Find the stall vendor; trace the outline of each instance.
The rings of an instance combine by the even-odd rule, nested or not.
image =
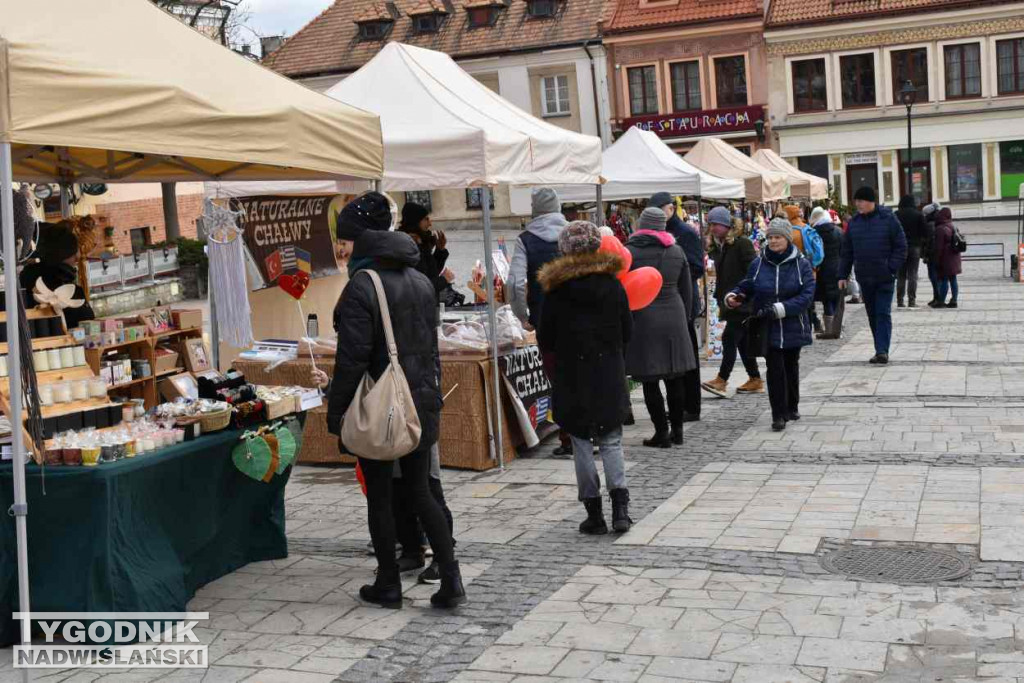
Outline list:
[[[20,285],[30,293],[34,288],[38,278],[42,278],[45,285],[52,290],[67,284],[75,284],[75,289],[72,299],[85,299],[84,291],[78,281],[78,271],[77,267],[79,246],[78,239],[72,231],[62,225],[43,223],[40,227],[40,236],[36,254],[40,261],[25,267],[20,276]],[[89,303],[84,303],[81,307],[64,309],[64,315],[68,329],[79,326],[82,321],[95,319],[95,315]]]

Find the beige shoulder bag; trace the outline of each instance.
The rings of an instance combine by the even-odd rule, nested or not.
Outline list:
[[[369,372],[365,373],[345,414],[341,431],[342,442],[349,452],[370,460],[393,461],[414,451],[419,445],[422,429],[407,380],[400,365],[387,299],[380,277],[375,271],[365,270],[374,283],[389,355],[389,365],[375,383]]]

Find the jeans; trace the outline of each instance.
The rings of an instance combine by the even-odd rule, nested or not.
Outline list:
[[[438,564],[445,565],[454,560],[453,542],[445,514],[432,493],[429,485],[430,449],[426,448],[412,453],[401,458],[402,478],[398,486],[393,476],[394,462],[358,458],[366,482],[369,529],[379,569],[383,573],[397,572],[395,557],[396,525],[392,510],[392,500],[395,495],[402,496],[422,523]]]
[[[860,283],[867,315],[874,340],[876,354],[888,354],[892,335],[892,327],[891,310],[894,291],[893,281],[884,282]]]
[[[824,316],[831,317],[835,316],[838,306],[838,301],[836,297],[831,297],[822,302]]]
[[[939,280],[936,266],[930,262],[928,264],[928,275],[932,286],[933,294],[933,301],[939,301]]]
[[[701,397],[699,355],[699,350],[695,326],[692,322],[688,322],[687,325],[693,349],[695,359],[698,360],[696,368],[684,374],[685,389],[684,408],[685,412],[699,416],[701,412]]]
[[[600,497],[600,481],[594,460],[593,445],[598,446],[602,460],[608,491],[626,488],[626,483],[622,443],[622,429],[618,428],[592,440],[571,436],[578,489],[579,500]]]
[[[799,411],[799,362],[801,348],[792,349],[769,349],[766,357],[767,367],[767,387],[773,420],[785,419],[788,414]]]
[[[687,392],[686,375],[663,380],[665,384],[668,403],[668,417],[666,417],[665,404],[665,398],[661,395],[660,381],[643,382],[643,393],[646,407],[657,432],[664,433],[668,431],[669,423],[676,429],[682,428],[685,401]]]
[[[937,300],[941,302],[945,302],[946,296],[951,290],[952,293],[951,302],[957,302],[958,296],[958,285],[957,276],[954,275],[949,278],[941,279],[938,284],[938,295]]]
[[[742,345],[745,332],[742,323],[738,321],[727,321],[722,337],[723,351],[718,376],[724,380],[728,380],[731,375],[738,352],[749,378],[759,378],[760,376],[756,359],[748,357]]]
[[[905,293],[911,303],[916,301],[918,277],[921,250],[919,246],[912,246],[908,248],[906,261],[903,266],[899,269],[897,283],[897,301],[903,303]]]

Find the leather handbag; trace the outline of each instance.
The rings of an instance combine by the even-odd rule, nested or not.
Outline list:
[[[373,282],[376,293],[387,345],[389,364],[376,382],[369,373],[365,373],[358,386],[355,395],[344,416],[341,431],[341,440],[348,452],[370,460],[393,461],[414,451],[419,445],[422,429],[407,380],[399,361],[387,299],[380,277],[374,270],[364,270]]]

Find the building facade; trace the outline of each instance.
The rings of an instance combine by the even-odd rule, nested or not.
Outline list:
[[[364,0],[338,0],[263,61],[268,67],[323,92],[369,61],[387,42],[393,40],[450,54],[468,73],[512,103],[554,125],[578,132],[601,137],[607,145],[611,139],[608,93],[607,58],[597,32],[605,0],[468,0],[457,5],[443,0],[398,0],[389,3]],[[433,221],[441,228],[480,227],[482,219],[479,190],[455,189],[442,191],[397,193],[399,202],[412,200],[431,205]],[[493,195],[493,215],[495,227],[520,228],[530,213],[529,193],[497,188]]]
[[[721,137],[748,155],[766,143],[768,90],[766,81],[767,59],[763,35],[763,6],[761,0],[702,1],[698,0],[619,0],[610,7],[604,31],[604,42],[608,51],[613,124],[619,131],[635,126],[654,131],[674,149],[684,154],[703,136]]]
[[[803,170],[828,178],[846,204],[859,186],[875,186],[882,201],[894,205],[903,194],[913,194],[919,203],[935,200],[952,205],[958,218],[1016,215],[1019,188],[1024,179],[1024,3],[995,0],[916,0],[878,0],[868,3],[833,0],[772,0],[766,20],[770,124],[780,153]],[[908,121],[904,89],[914,91],[911,112],[912,152],[908,154]]]

